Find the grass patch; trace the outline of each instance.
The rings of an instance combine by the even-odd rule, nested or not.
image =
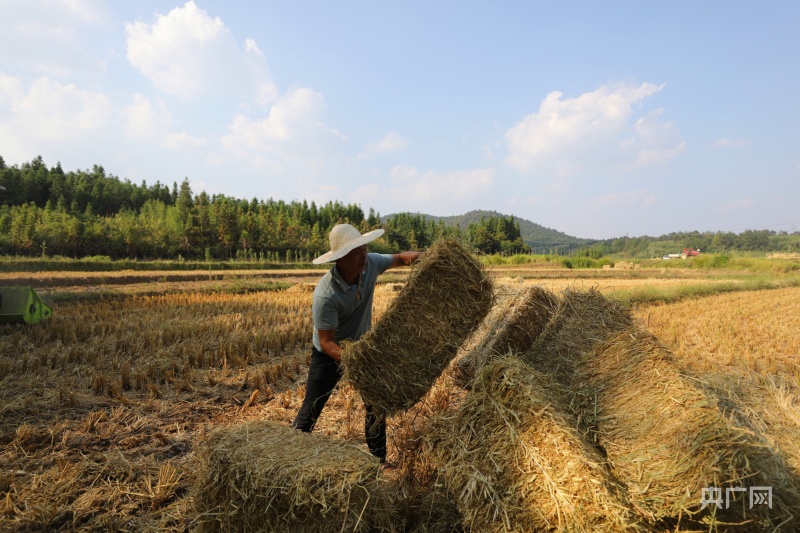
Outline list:
[[[715,283],[691,284],[669,287],[659,287],[649,286],[616,290],[609,293],[610,297],[629,306],[633,306],[670,303],[692,298],[698,298],[733,292],[767,290],[800,286],[800,276],[789,276],[778,278],[766,276],[756,276],[737,280],[726,280]]]
[[[555,266],[560,266],[562,258],[558,256],[544,255],[520,254],[516,254],[511,256],[491,255],[485,255],[478,257],[484,266],[509,265],[518,265],[539,266],[547,268],[551,268]]]
[[[95,256],[82,259],[60,258],[28,258],[16,256],[0,256],[0,272],[52,272],[57,271],[112,272],[129,270],[138,271],[175,271],[198,270],[295,270],[304,269],[327,269],[329,265],[315,265],[311,263],[299,262],[286,263],[280,262],[254,261],[175,261],[159,260],[149,261],[127,260],[113,260],[106,256]]]
[[[139,297],[146,296],[161,296],[168,294],[190,293],[195,294],[247,294],[255,292],[266,292],[286,290],[295,284],[279,281],[245,280],[234,280],[233,284],[227,285],[216,283],[210,286],[177,288],[173,290],[165,290],[158,287],[128,290],[117,290],[107,289],[78,292],[67,291],[49,292],[42,292],[40,295],[47,304],[57,304],[82,301],[96,301],[123,300],[135,296]]]
[[[705,254],[685,259],[673,259],[669,260],[657,259],[640,261],[642,267],[666,269],[719,269],[742,270],[757,273],[783,274],[795,272],[800,272],[800,260],[793,258],[770,258],[735,255],[723,253]]]
[[[606,265],[611,265],[612,267],[614,263],[609,258],[595,259],[588,257],[566,257],[561,260],[562,265],[568,269],[579,268],[590,268],[599,269]]]

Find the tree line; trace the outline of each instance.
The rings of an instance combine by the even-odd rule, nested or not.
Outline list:
[[[512,216],[467,217],[460,226],[418,214],[400,213],[383,220],[372,208],[365,214],[360,205],[331,202],[319,206],[305,201],[239,199],[223,195],[194,194],[187,179],[170,186],[159,182],[136,184],[107,173],[101,165],[94,165],[91,170],[64,171],[59,163],[49,168],[40,156],[19,166],[7,166],[0,156],[0,200],[0,255],[85,257],[106,256],[116,259],[258,259],[272,261],[308,260],[328,250],[328,233],[335,223],[348,222],[363,232],[384,227],[386,235],[372,244],[370,249],[385,253],[425,249],[440,237],[459,238],[482,253],[507,255],[532,252],[521,236],[520,222]],[[749,230],[742,232],[678,232],[656,237],[624,237],[599,241],[583,241],[546,245],[548,252],[597,258],[607,255],[634,257],[659,257],[691,247],[706,252],[800,252],[800,231]]]
[[[521,253],[530,253],[531,249],[522,239],[519,222],[513,217],[483,217],[480,221],[470,223],[463,229],[457,225],[446,225],[443,219],[434,220],[419,214],[399,213],[386,220],[384,226],[391,242],[396,243],[403,249],[424,249],[441,237],[460,238],[482,253],[510,255]]]
[[[523,253],[531,251],[520,237],[519,223],[512,218],[491,217],[462,229],[428,221],[420,216],[399,214],[382,223],[379,215],[371,208],[366,215],[359,205],[332,202],[319,206],[312,201],[248,200],[221,195],[194,194],[187,179],[169,186],[158,182],[136,184],[106,173],[102,166],[96,165],[90,170],[65,172],[59,163],[49,169],[40,156],[28,163],[8,167],[0,156],[0,206],[0,255],[84,257],[105,256],[115,259],[256,259],[274,261],[308,260],[328,250],[328,233],[336,223],[347,222],[364,232],[381,227],[386,230],[384,237],[372,243],[371,250],[386,253],[424,249],[442,236],[464,240],[485,253]]]
[[[622,256],[645,258],[662,257],[669,254],[681,253],[684,248],[690,248],[706,253],[749,252],[781,252],[796,253],[800,252],[800,231],[747,230],[739,233],[727,232],[675,232],[657,237],[644,236],[628,238],[622,237],[597,242],[578,252],[578,255],[586,255],[595,258],[610,254]]]

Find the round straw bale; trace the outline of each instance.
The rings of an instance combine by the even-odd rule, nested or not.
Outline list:
[[[562,405],[567,395],[558,383],[534,370],[514,356],[505,356],[496,359],[480,370],[463,404],[453,413],[444,414],[435,421],[436,430],[426,438],[426,444],[437,461],[440,473],[450,494],[456,499],[468,530],[486,532],[572,531],[635,531],[640,529],[625,501],[624,491],[609,474],[598,451],[582,439],[575,429],[576,422]]]
[[[389,483],[380,476],[380,466],[378,460],[357,447],[320,435],[304,433],[275,422],[254,421],[213,432],[199,453],[200,462],[198,480],[193,489],[193,498],[198,512],[201,531],[293,531],[316,532],[366,531],[399,531],[400,527]]]
[[[427,392],[455,355],[459,347],[474,328],[478,326],[493,304],[493,291],[482,265],[471,256],[467,247],[458,241],[442,239],[436,242],[415,266],[409,281],[394,300],[377,325],[357,342],[346,346],[342,358],[347,378],[361,394],[364,401],[378,411],[390,415],[410,407]]]
[[[496,314],[494,309],[486,319],[488,332],[471,350],[455,360],[453,366],[453,377],[459,386],[467,388],[479,369],[494,357],[512,352],[520,353],[529,349],[548,324],[558,304],[558,299],[550,292],[543,288],[534,286],[526,288],[509,298],[500,308]]]
[[[632,323],[630,311],[622,305],[607,298],[594,287],[588,291],[568,289],[564,293],[550,321],[530,348],[522,356],[525,361],[538,370],[552,374],[563,383],[569,383],[574,371],[577,358],[582,354],[591,350],[598,344],[629,328]]]
[[[677,368],[672,354],[648,331],[632,328],[611,339],[593,352],[584,354],[578,362],[573,382],[578,401],[573,403],[585,424],[594,432],[597,444],[604,450],[612,472],[626,486],[632,503],[651,520],[683,517],[686,521],[722,524],[738,523],[745,530],[760,530],[759,524],[770,521],[768,509],[747,509],[739,492],[732,492],[735,502],[727,510],[715,505],[700,505],[704,488],[742,487],[755,472],[749,464],[746,433],[732,428],[726,420],[715,398],[705,392],[698,382]]]

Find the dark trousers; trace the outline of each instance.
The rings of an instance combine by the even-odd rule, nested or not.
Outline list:
[[[309,370],[304,401],[291,427],[307,432],[312,431],[330,395],[343,374],[340,364],[327,355],[312,346],[312,354]],[[384,416],[376,416],[371,406],[365,404],[365,437],[370,452],[384,462],[386,458],[386,422]]]

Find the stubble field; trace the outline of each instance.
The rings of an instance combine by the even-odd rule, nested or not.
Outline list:
[[[0,531],[39,531],[44,530],[185,531],[197,524],[189,489],[196,480],[195,453],[210,430],[245,420],[268,419],[290,424],[302,400],[311,338],[310,307],[314,281],[324,272],[287,271],[283,276],[266,278],[245,274],[209,278],[208,272],[173,280],[165,275],[107,277],[77,273],[47,276],[2,274],[2,285],[33,283],[38,292],[54,300],[54,319],[38,326],[0,326]],[[555,271],[494,268],[499,299],[511,298],[520,287],[536,284],[557,293],[571,287],[595,288],[633,306],[634,316],[675,353],[681,366],[700,375],[707,385],[747,406],[749,415],[772,447],[800,475],[800,448],[795,437],[800,429],[800,335],[800,288],[777,276],[768,280],[735,275],[664,271]],[[363,407],[357,393],[347,385],[338,387],[315,430],[363,446]],[[376,291],[374,317],[379,318],[408,274],[400,270],[384,274]],[[402,415],[389,422],[390,461],[412,422]],[[459,389],[438,391],[434,403],[437,409],[459,402]]]

